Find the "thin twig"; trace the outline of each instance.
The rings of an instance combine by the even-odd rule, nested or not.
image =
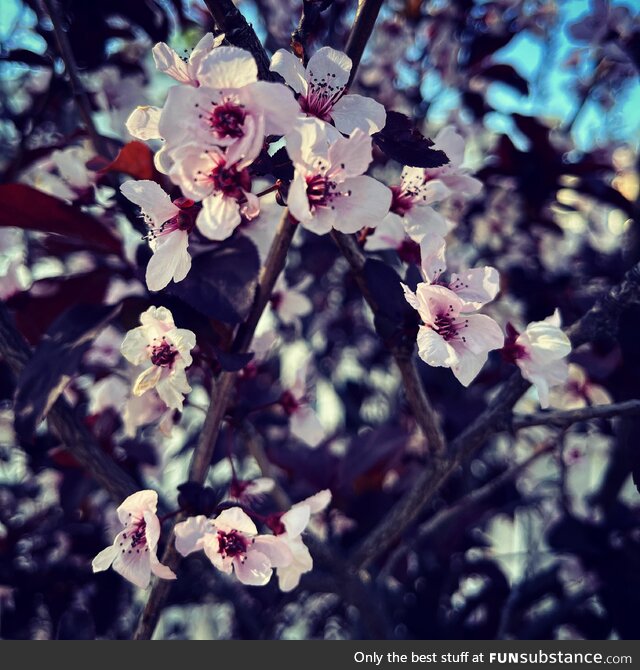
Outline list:
[[[106,141],[98,132],[93,121],[90,101],[79,75],[78,67],[73,54],[66,30],[63,26],[63,21],[57,0],[44,0],[44,4],[51,20],[59,51],[69,78],[75,101],[85,126],[97,153],[107,158],[111,158],[112,154]]]
[[[632,400],[613,404],[592,406],[566,411],[542,412],[530,415],[515,415],[510,423],[513,430],[518,430],[532,426],[545,425],[556,427],[564,427],[576,423],[593,419],[603,419],[626,415],[640,415],[640,400]]]

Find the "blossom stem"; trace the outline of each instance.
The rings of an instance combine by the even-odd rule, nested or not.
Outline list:
[[[281,180],[277,180],[275,184],[256,194],[256,198],[257,196],[259,198],[263,196],[271,193],[278,190],[282,186],[282,182]]]

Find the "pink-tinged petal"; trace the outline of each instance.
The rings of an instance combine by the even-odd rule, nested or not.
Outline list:
[[[119,552],[118,548],[115,546],[109,546],[96,555],[92,562],[92,569],[94,573],[106,570],[110,567]]]
[[[458,357],[454,348],[432,329],[426,326],[420,326],[417,337],[418,353],[421,359],[429,365],[436,367],[450,367],[458,362]]]
[[[162,579],[170,580],[174,580],[177,578],[174,572],[167,566],[161,563],[157,557],[153,552],[150,556],[150,568],[152,573],[158,577]]]
[[[145,363],[148,359],[148,348],[149,340],[143,328],[137,328],[127,332],[121,346],[121,352],[126,359],[135,366]]]
[[[332,494],[329,489],[324,489],[300,502],[299,505],[308,505],[312,514],[316,514],[325,510],[331,502]]]
[[[200,144],[212,136],[207,129],[206,121],[200,112],[200,105],[210,106],[210,101],[218,96],[218,92],[207,91],[183,86],[175,86],[170,88],[158,124],[158,129],[161,136],[166,142],[170,150],[174,149],[190,142]]]
[[[261,114],[256,115],[248,115],[245,119],[243,126],[244,135],[239,139],[235,141],[226,148],[225,155],[225,161],[227,165],[233,165],[240,170],[250,165],[258,155],[262,149],[265,133],[265,117]]]
[[[434,144],[432,148],[435,150],[441,150],[446,153],[451,165],[455,167],[460,166],[464,160],[465,142],[464,138],[456,132],[453,126],[446,126],[439,131],[434,140]]]
[[[254,523],[248,515],[240,507],[233,507],[223,511],[213,520],[213,524],[218,528],[226,532],[232,530],[236,530],[251,536],[257,535],[257,529]]]
[[[223,557],[220,551],[220,545],[217,534],[213,533],[209,533],[203,539],[203,549],[206,556],[216,568],[227,574],[231,574],[233,570],[233,559],[228,556]]]
[[[156,182],[148,180],[128,180],[121,185],[120,189],[124,196],[129,200],[140,207],[144,216],[156,227],[171,219],[179,213],[179,208],[173,204],[170,197]]]
[[[335,213],[334,228],[344,233],[354,233],[364,227],[374,228],[384,219],[388,212],[392,195],[390,189],[372,177],[360,176],[347,179],[337,187],[344,195],[335,198],[332,203]]]
[[[335,128],[313,117],[298,119],[295,125],[286,137],[286,149],[296,168],[306,167],[315,174],[317,172],[318,162],[322,161],[328,169],[329,165],[328,158],[329,147],[337,142],[346,141]]]
[[[522,375],[535,386],[538,396],[541,408],[546,409],[549,405],[549,388],[566,383],[568,376],[568,366],[565,360],[559,360],[551,361],[546,365],[539,365],[529,359],[516,360],[516,362],[522,371]]]
[[[127,524],[134,520],[134,521],[142,519],[145,511],[155,513],[157,509],[158,496],[156,492],[152,490],[141,490],[127,497],[117,509],[117,514],[119,519],[122,524]]]
[[[451,174],[444,175],[439,178],[451,191],[457,195],[471,198],[476,196],[482,191],[483,183],[479,180],[469,175],[461,173],[457,174],[453,173]]]
[[[290,428],[293,435],[307,444],[311,447],[316,447],[325,438],[326,434],[324,429],[315,411],[309,405],[301,405],[290,418]]]
[[[311,513],[311,509],[309,505],[300,503],[293,506],[290,510],[283,514],[280,519],[286,530],[288,536],[293,538],[301,534],[305,529],[310,521]]]
[[[241,222],[240,209],[237,201],[232,198],[226,197],[220,193],[216,193],[204,199],[202,203],[202,208],[197,217],[196,224],[201,233],[210,240],[219,241],[227,239],[234,231]]]
[[[433,325],[437,317],[441,315],[447,315],[451,318],[457,317],[460,312],[462,304],[458,296],[449,289],[443,286],[431,285],[425,283],[421,283],[417,285],[416,293],[419,313],[424,323],[428,325]]]
[[[449,286],[456,293],[463,303],[463,311],[480,309],[481,307],[495,298],[500,288],[500,280],[498,271],[494,268],[489,266],[473,269],[465,271],[460,274],[452,274]]]
[[[127,131],[134,137],[144,141],[156,139],[160,139],[159,122],[162,110],[159,108],[151,106],[139,106],[131,113],[126,122]]]
[[[134,550],[127,550],[117,554],[112,565],[113,569],[129,581],[140,588],[144,589],[148,587],[151,575],[150,559],[149,552],[138,553]]]
[[[230,46],[220,46],[203,58],[200,65],[198,78],[201,86],[206,86],[217,89],[229,89],[240,88],[257,81],[258,77],[257,66],[253,57],[248,51]]]
[[[465,328],[459,331],[459,335],[465,338],[464,343],[466,347],[474,354],[483,354],[502,347],[504,343],[504,335],[499,325],[491,317],[481,314],[470,314],[459,317],[467,324]]]
[[[405,299],[409,305],[417,311],[419,310],[419,304],[417,298],[416,293],[411,290],[407,285],[401,282],[401,286],[403,290]]]
[[[176,524],[174,531],[175,537],[175,546],[178,552],[183,556],[187,556],[192,553],[203,549],[204,537],[211,529],[211,523],[207,517],[203,515],[199,515],[195,517],[191,517],[184,521]]]
[[[424,236],[420,243],[421,259],[421,270],[429,282],[433,283],[437,282],[442,273],[446,270],[446,259],[445,257],[446,243],[443,237],[435,234],[429,234]]]
[[[331,165],[330,174],[335,175],[341,180],[347,177],[356,177],[363,174],[367,169],[372,159],[372,142],[369,136],[358,129],[353,134],[350,138],[345,138],[341,137],[332,142],[329,148],[328,153],[329,161]]]
[[[213,192],[213,181],[206,177],[217,167],[224,162],[224,154],[219,148],[211,146],[204,152],[200,146],[191,144],[183,146],[171,153],[171,169],[169,174],[173,182],[179,185],[184,195],[197,201],[202,200]]]
[[[346,86],[352,66],[352,60],[344,53],[328,47],[322,47],[310,58],[307,68],[307,79],[311,89],[319,90],[324,89],[323,82],[332,91]]]
[[[154,165],[159,172],[163,174],[169,174],[174,164],[173,158],[168,146],[165,144],[154,154]]]
[[[345,95],[337,101],[330,113],[337,129],[344,134],[351,135],[357,128],[369,135],[380,131],[386,123],[386,112],[384,106],[371,98],[353,94]]]
[[[148,547],[154,554],[159,541],[161,529],[159,520],[155,513],[146,510],[143,515],[145,523],[145,535]]]
[[[282,294],[282,298],[279,303],[277,308],[277,312],[281,321],[285,324],[293,324],[297,322],[299,318],[310,314],[313,310],[313,305],[309,299],[304,294],[291,291],[287,291]]]
[[[254,103],[265,117],[265,135],[283,135],[289,132],[295,123],[300,112],[299,106],[290,89],[282,84],[260,81],[248,87],[248,91]]]
[[[153,47],[152,52],[155,65],[158,71],[167,74],[177,81],[186,84],[193,84],[194,82],[191,77],[190,70],[188,62],[183,61],[179,55],[173,49],[163,42],[159,42]]]
[[[377,251],[389,249],[398,249],[406,238],[406,234],[402,219],[399,215],[390,211],[376,228],[373,234],[368,235],[365,242],[365,249],[368,251]]]
[[[194,48],[189,59],[191,75],[195,82],[199,83],[199,75],[203,59],[216,48],[222,45],[225,35],[223,34],[214,37],[212,33],[206,33],[200,40]]]
[[[415,240],[418,241],[425,235],[437,235],[443,237],[451,230],[452,226],[445,217],[431,207],[422,205],[416,205],[404,214],[404,224],[406,232]]]
[[[552,315],[543,320],[546,323],[552,326],[559,328],[561,327],[561,318],[559,310],[556,308]]]
[[[191,266],[191,257],[188,251],[188,235],[186,231],[178,230],[160,237],[156,240],[154,253],[147,266],[146,273],[146,282],[150,291],[158,291],[166,287],[172,280],[176,282],[182,281],[187,275]]]
[[[237,558],[233,558],[233,564],[238,580],[244,584],[255,586],[262,586],[268,583],[271,577],[273,571],[269,559],[263,554],[256,550],[249,550],[243,562]]]
[[[312,219],[312,214],[309,205],[307,194],[307,187],[305,177],[297,171],[290,186],[287,203],[291,214],[294,218],[304,224]]]
[[[254,539],[250,553],[258,551],[269,559],[272,567],[285,567],[293,562],[293,556],[287,544],[278,537],[267,535],[260,535]]]
[[[284,49],[279,49],[274,54],[271,60],[270,66],[270,70],[281,75],[287,84],[298,94],[306,95],[307,89],[306,72],[299,59],[290,52]]]
[[[525,331],[521,336],[517,338],[516,342],[523,345],[529,352],[535,362],[543,365],[553,360],[557,360],[566,356],[571,352],[571,342],[560,328],[545,320],[540,322],[535,322],[528,325]]]
[[[174,370],[172,374],[161,378],[155,387],[158,394],[163,401],[168,407],[182,411],[184,399],[183,395],[191,391],[191,387],[188,384],[184,370]]]
[[[486,361],[487,357],[487,353],[479,354],[475,354],[465,348],[459,351],[459,360],[457,364],[452,366],[452,372],[463,386],[467,387],[475,378],[480,371]]]

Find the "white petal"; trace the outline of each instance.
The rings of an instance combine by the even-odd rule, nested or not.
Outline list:
[[[470,384],[480,371],[486,361],[487,357],[486,353],[477,355],[468,350],[464,350],[460,352],[458,364],[452,366],[452,371],[461,384],[466,387]]]
[[[365,249],[368,251],[376,251],[390,249],[398,249],[406,238],[406,233],[401,216],[390,211],[375,229],[373,233],[367,236],[365,243]]]
[[[367,169],[372,159],[372,143],[370,137],[358,129],[353,134],[350,138],[346,138],[340,137],[331,143],[328,154],[331,165],[331,175],[337,174],[341,180],[347,177],[355,177],[363,174]]]
[[[323,511],[330,504],[332,497],[331,491],[328,489],[324,489],[300,502],[299,505],[308,505],[311,511],[311,514],[316,514]]]
[[[292,434],[310,446],[315,448],[325,438],[326,434],[324,429],[317,415],[311,407],[307,405],[301,405],[290,418],[290,428]]]
[[[504,343],[504,335],[499,325],[491,317],[481,314],[470,314],[459,317],[465,320],[467,327],[459,331],[459,335],[465,337],[465,345],[472,353],[477,354],[487,353],[489,351],[501,348]]]
[[[144,215],[150,219],[155,226],[159,226],[165,222],[171,219],[179,213],[179,208],[173,204],[170,197],[156,182],[148,180],[128,180],[119,187],[121,191],[126,198],[140,207]]]
[[[160,139],[159,122],[162,110],[159,108],[151,106],[138,106],[130,115],[126,122],[126,127],[129,133],[134,137],[143,141],[156,139]]]
[[[198,215],[196,222],[198,228],[202,234],[210,240],[219,241],[227,239],[233,232],[241,222],[241,218],[238,203],[235,199],[223,196],[221,193],[216,193],[204,199],[202,209]]]
[[[162,236],[157,239],[154,253],[147,266],[146,273],[146,282],[150,291],[158,291],[166,287],[172,280],[176,282],[182,281],[187,275],[191,266],[191,257],[188,251],[188,235],[186,231],[178,230]]]
[[[310,209],[306,190],[307,188],[305,177],[300,172],[296,172],[293,180],[290,186],[287,203],[291,214],[295,219],[303,223],[312,219],[312,214]]]
[[[107,570],[111,565],[119,551],[116,546],[109,546],[96,555],[92,562],[92,569],[94,573]]]
[[[142,520],[145,511],[155,513],[157,509],[158,496],[156,492],[152,490],[141,490],[126,498],[117,509],[118,517],[121,523],[126,524],[132,519]]]
[[[213,524],[218,528],[226,532],[232,530],[236,530],[251,536],[257,535],[257,529],[254,523],[248,515],[240,507],[233,507],[223,511],[213,520]]]
[[[460,274],[451,274],[450,287],[463,302],[463,311],[468,310],[476,310],[495,298],[500,288],[500,280],[498,271],[494,268],[489,266],[473,269],[465,271]]]
[[[310,58],[307,68],[307,80],[311,88],[317,90],[322,88],[323,83],[335,90],[346,86],[352,66],[352,61],[346,54],[329,47],[322,47]]]
[[[140,588],[146,588],[149,584],[151,572],[149,552],[136,553],[134,550],[126,550],[117,554],[112,565],[113,569],[129,581]]]
[[[257,66],[253,57],[248,51],[230,46],[220,46],[202,59],[199,71],[199,81],[201,85],[217,89],[239,88],[257,81],[258,77]]]
[[[419,329],[417,338],[418,352],[421,359],[429,365],[436,367],[450,367],[458,362],[458,357],[453,347],[446,342],[440,335],[427,326],[423,326]]]
[[[335,208],[335,219],[334,227],[344,233],[355,233],[363,227],[370,227],[375,228],[384,218],[388,212],[392,195],[390,189],[372,177],[360,176],[348,179],[338,186],[341,192],[350,194],[335,198],[332,204]]]
[[[153,47],[152,52],[155,65],[158,71],[167,74],[179,82],[189,84],[194,83],[190,75],[189,63],[183,61],[175,51],[164,42],[159,42]]]
[[[211,523],[207,517],[203,515],[199,515],[195,517],[190,517],[184,521],[177,524],[174,529],[175,539],[175,546],[178,552],[183,556],[187,556],[192,553],[203,549],[203,541],[205,536],[211,529]]]
[[[434,140],[434,144],[432,148],[435,150],[441,150],[446,153],[452,166],[457,166],[461,165],[464,159],[465,141],[463,137],[456,132],[453,126],[446,126],[439,131]]]
[[[260,81],[248,87],[252,99],[264,116],[265,120],[265,135],[283,135],[290,131],[294,124],[300,112],[299,106],[290,89],[282,84]]]
[[[243,562],[236,558],[233,560],[233,564],[237,578],[243,583],[247,585],[260,586],[267,584],[271,577],[272,573],[271,563],[265,555],[256,550],[249,549]]]
[[[331,116],[337,129],[344,134],[351,135],[356,129],[360,129],[369,135],[381,131],[386,122],[386,112],[384,106],[370,98],[359,95],[351,94],[344,96],[338,100],[331,111]]]
[[[405,284],[401,282],[401,286],[403,290],[405,299],[409,305],[413,307],[417,312],[419,309],[419,305],[416,294]]]
[[[153,574],[162,579],[170,580],[174,580],[177,578],[175,574],[169,567],[162,564],[158,559],[155,553],[151,553],[150,558],[150,567]]]
[[[290,86],[297,94],[305,94],[307,90],[306,73],[299,59],[285,49],[279,49],[274,54],[271,60],[270,70],[276,72],[282,76],[288,86]]]
[[[144,393],[157,386],[162,374],[162,367],[151,365],[139,375],[135,381],[132,391],[134,395],[139,396],[143,395]],[[166,402],[168,401],[160,394]]]
[[[446,260],[445,256],[446,244],[445,240],[441,236],[434,234],[428,234],[423,237],[420,244],[421,258],[421,270],[430,283],[437,282],[440,276],[446,269]]]
[[[268,558],[272,567],[285,567],[293,562],[293,556],[286,542],[275,536],[265,535],[260,535],[253,540],[252,547],[252,551],[256,550]]]
[[[304,531],[309,522],[311,514],[311,508],[309,505],[300,503],[293,506],[290,510],[283,514],[280,520],[284,526],[289,537],[296,537]]]
[[[148,511],[144,511],[145,531],[145,536],[149,549],[154,553],[159,541],[161,529],[159,520],[155,513]]]

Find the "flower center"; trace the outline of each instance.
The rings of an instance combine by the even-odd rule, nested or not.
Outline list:
[[[400,216],[404,216],[407,212],[411,210],[413,206],[413,197],[411,193],[409,193],[399,186],[391,186],[392,198],[390,209],[390,211]]]
[[[243,105],[237,104],[227,99],[223,104],[219,104],[214,106],[207,120],[211,129],[217,138],[221,139],[226,138],[232,138],[236,139],[244,136],[244,122],[247,115]]]
[[[335,104],[342,96],[345,90],[344,86],[337,86],[324,77],[319,80],[310,70],[309,75],[309,88],[306,96],[300,96],[299,103],[302,111],[309,115],[314,116],[324,121],[331,121],[331,112]],[[335,74],[328,74],[327,77],[335,78]]]
[[[411,264],[420,264],[421,260],[420,244],[406,237],[397,249],[398,255],[401,261]]]
[[[212,170],[209,177],[213,183],[215,190],[220,191],[226,196],[240,201],[244,199],[244,191],[248,191],[251,186],[251,179],[249,173],[246,169],[239,171],[232,166],[226,166],[223,162]]]
[[[433,328],[445,341],[449,341],[457,336],[458,330],[460,324],[456,324],[455,319],[448,314],[441,314],[436,317]]]
[[[195,227],[196,218],[200,208],[194,201],[184,197],[180,197],[173,201],[173,204],[181,210],[172,218],[157,227],[153,227],[151,222],[147,218],[147,224],[150,228],[148,233],[142,239],[152,240],[178,230],[189,232]]]
[[[516,341],[519,335],[519,333],[511,323],[507,323],[506,328],[506,336],[501,353],[503,358],[506,362],[515,364],[517,360],[523,359],[528,357],[528,353],[525,347],[517,343]]]
[[[172,344],[168,342],[163,335],[162,340],[159,344],[152,344],[151,359],[153,365],[160,367],[170,367],[173,363],[178,354],[177,349]]]
[[[219,547],[219,552],[223,558],[228,557],[232,558],[246,553],[248,543],[244,536],[237,530],[232,530],[228,532],[220,531],[217,532]]]
[[[311,208],[320,207],[329,207],[334,208],[332,203],[338,196],[351,196],[351,189],[344,192],[337,190],[338,184],[331,179],[321,174],[317,174],[312,176],[308,176],[306,179],[307,186],[306,191],[308,201]]]
[[[122,532],[122,538],[119,544],[120,549],[123,554],[127,553],[130,554],[135,553],[139,554],[143,552],[148,552],[146,536],[146,523],[143,518],[131,525],[127,532]]]

